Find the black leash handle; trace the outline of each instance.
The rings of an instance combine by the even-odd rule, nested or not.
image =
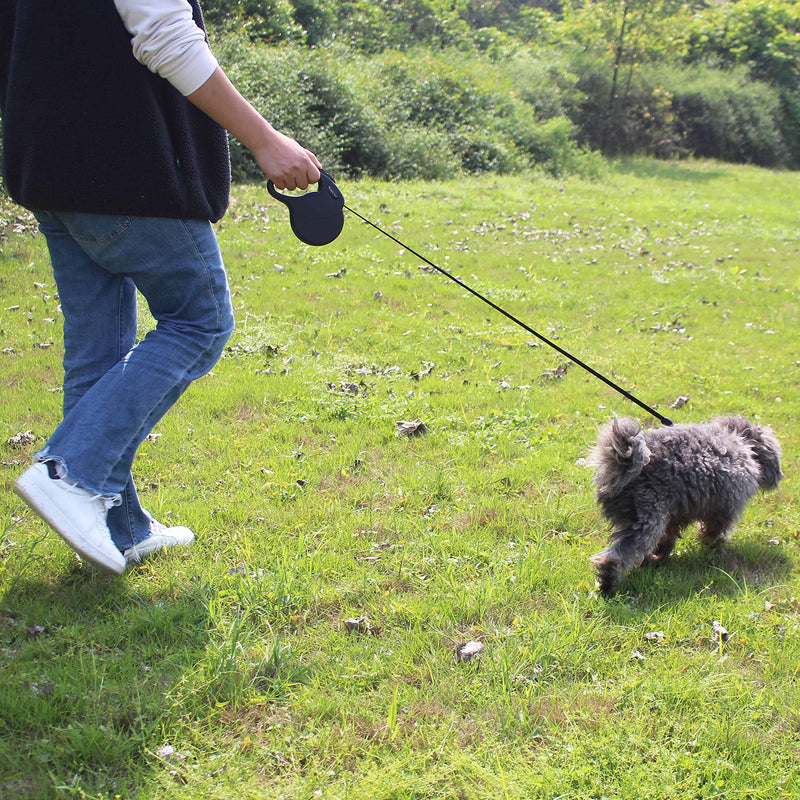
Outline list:
[[[673,422],[620,386],[591,367],[496,304],[465,283],[442,268],[379,226],[350,207],[346,203],[342,206],[351,213],[411,253],[428,265],[482,301],[517,325],[561,354],[650,414],[666,426],[672,426]]]
[[[343,206],[344,200],[332,177],[321,169],[316,191],[309,191],[296,196],[278,191],[271,179],[267,181],[268,191],[274,198],[286,205],[289,211],[291,228],[298,239],[306,244],[313,246],[324,246],[336,239],[342,230],[344,222]]]

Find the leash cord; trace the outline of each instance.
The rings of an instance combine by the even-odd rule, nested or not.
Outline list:
[[[565,350],[465,283],[376,224],[345,204],[344,208],[370,226],[408,251],[441,274],[482,301],[520,327],[619,393],[646,411],[666,426],[671,426],[673,422],[620,386]]]

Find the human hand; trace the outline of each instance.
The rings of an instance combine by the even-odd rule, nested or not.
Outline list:
[[[307,189],[309,185],[318,182],[320,175],[319,171],[321,164],[314,154],[289,137],[270,127],[270,135],[264,145],[253,149],[253,153],[259,166],[279,190]]]

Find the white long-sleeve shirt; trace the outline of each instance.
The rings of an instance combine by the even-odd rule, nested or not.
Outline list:
[[[168,80],[185,96],[191,94],[202,86],[217,68],[218,62],[209,47],[204,33],[195,23],[192,16],[192,8],[187,0],[113,0],[126,28],[132,36],[133,56],[149,69]]]

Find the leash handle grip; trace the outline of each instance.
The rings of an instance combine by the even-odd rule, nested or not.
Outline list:
[[[267,179],[267,185],[269,193],[276,199],[290,207],[296,205],[296,201],[300,200],[306,195],[288,195],[277,189],[272,179]],[[324,187],[333,187],[334,191],[340,193],[331,175],[320,168],[320,177],[318,183],[318,191]]]

